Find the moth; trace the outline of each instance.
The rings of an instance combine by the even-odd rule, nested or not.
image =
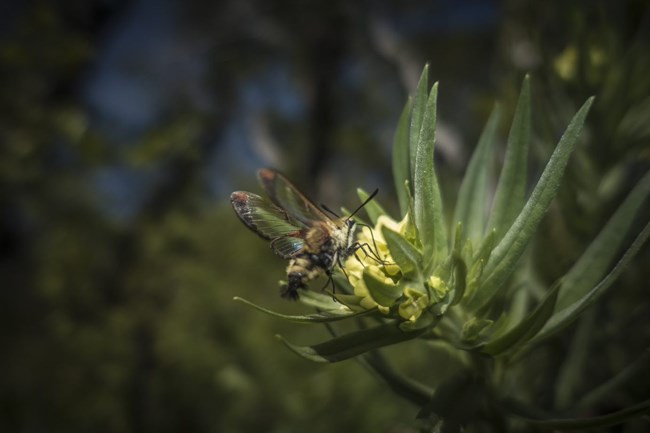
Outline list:
[[[306,289],[308,282],[325,273],[330,280],[336,264],[343,269],[342,263],[362,246],[355,239],[355,232],[358,224],[352,217],[378,193],[377,189],[348,217],[340,217],[326,207],[319,208],[303,194],[282,174],[272,169],[260,169],[257,176],[269,200],[250,192],[236,191],[231,194],[231,203],[236,214],[247,227],[264,239],[270,241],[270,246],[274,253],[289,261],[286,271],[288,280],[281,290],[281,297],[297,301],[299,297],[298,289]]]

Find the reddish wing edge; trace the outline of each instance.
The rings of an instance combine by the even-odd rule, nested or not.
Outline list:
[[[268,240],[274,239],[259,230],[257,226],[251,218],[249,202],[249,193],[242,191],[234,191],[230,197],[231,203],[236,214],[245,225],[263,239]]]
[[[272,250],[278,255],[287,259],[302,251],[304,244],[298,222],[292,220],[284,210],[255,194],[243,191],[236,191],[231,194],[231,203],[236,214],[245,225],[263,239],[270,241]]]

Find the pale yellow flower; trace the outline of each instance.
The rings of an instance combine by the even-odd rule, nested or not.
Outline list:
[[[399,222],[383,215],[378,218],[376,226],[372,230],[364,225],[358,233],[358,242],[364,247],[345,261],[345,270],[349,280],[354,289],[354,295],[361,297],[360,305],[365,308],[371,308],[378,307],[381,312],[388,313],[388,307],[378,305],[375,300],[371,297],[363,279],[363,273],[366,268],[378,280],[388,285],[397,285],[396,278],[400,272],[399,268],[394,262],[382,233],[382,228],[386,227],[400,233],[406,223],[406,218]]]
[[[368,273],[376,280],[388,286],[396,286],[400,283],[401,275],[401,270],[394,261],[382,232],[383,226],[403,235],[405,233],[408,216],[398,222],[382,214],[377,220],[377,224],[372,230],[368,227],[363,226],[358,235],[358,241],[364,248],[357,250],[357,254],[348,258],[345,263],[345,271],[354,290],[354,295],[360,299],[359,305],[365,309],[377,308],[385,314],[389,314],[389,307],[380,305],[372,297],[363,278],[364,271]],[[431,303],[442,300],[448,291],[447,285],[439,277],[431,276],[426,282],[428,288],[420,284],[408,283],[402,291],[402,295],[399,302],[398,313],[403,319],[413,322],[417,320],[425,309],[429,307]]]
[[[428,282],[429,286],[432,290],[432,295],[435,299],[439,301],[443,299],[447,293],[448,293],[449,289],[445,282],[436,276],[431,276]]]
[[[400,304],[398,310],[399,314],[403,319],[414,322],[420,317],[422,313],[429,305],[429,298],[427,294],[416,288],[409,286],[403,290],[404,299]]]

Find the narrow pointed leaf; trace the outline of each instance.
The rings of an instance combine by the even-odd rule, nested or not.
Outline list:
[[[494,145],[501,114],[499,106],[495,105],[481,135],[477,146],[472,156],[459,190],[454,216],[454,222],[462,222],[464,229],[465,236],[476,244],[483,235],[486,217],[486,213],[490,168],[494,155]]]
[[[411,178],[409,132],[411,117],[412,98],[409,98],[403,110],[399,119],[393,142],[392,167],[394,182],[400,208],[401,216],[404,216],[408,210],[408,197],[404,188],[404,183]]]
[[[415,221],[422,244],[425,269],[429,270],[436,260],[446,256],[447,252],[446,226],[444,222],[442,211],[442,202],[434,167],[434,152],[436,121],[436,111],[438,86],[436,82],[431,91],[425,110],[419,142],[416,151],[416,161],[414,175],[414,203]]]
[[[311,290],[303,290],[300,294],[300,302],[308,306],[327,311],[339,309],[342,305],[334,299],[331,295],[323,292]]]
[[[453,264],[454,268],[454,291],[452,300],[450,305],[454,305],[460,302],[464,295],[467,283],[467,267],[465,262],[459,254],[454,253],[452,257]]]
[[[543,329],[530,343],[533,344],[554,334],[570,324],[577,319],[582,312],[600,298],[615,281],[650,236],[650,223],[648,223],[619,261],[605,278],[580,299],[564,309],[557,311],[549,320]]]
[[[419,239],[418,231],[415,222],[415,208],[414,199],[410,189],[410,183],[408,180],[404,185],[404,189],[407,195],[409,209],[408,210],[408,217],[403,232],[404,236],[410,241],[416,243],[416,246],[421,246]]]
[[[556,285],[546,296],[544,300],[525,318],[518,324],[509,330],[504,334],[489,342],[482,348],[482,352],[492,355],[497,355],[509,350],[513,349],[531,339],[540,330],[551,316],[553,312],[557,298],[558,292],[560,286]]]
[[[466,293],[465,298],[461,301],[465,302],[473,297],[481,280],[486,263],[488,263],[490,255],[495,245],[496,237],[496,231],[491,230],[480,245],[479,249],[472,259],[473,259],[473,263],[468,272]]]
[[[341,309],[328,311],[305,315],[287,315],[276,312],[260,306],[240,297],[234,297],[235,301],[241,302],[269,315],[289,321],[301,323],[321,323],[338,321],[350,318],[371,315],[377,313],[377,309],[368,310],[357,312],[353,312],[348,309]]]
[[[409,159],[411,179],[412,182],[415,170],[416,152],[416,148],[420,141],[420,134],[428,97],[428,83],[429,67],[427,63],[424,68],[419,80],[415,95],[413,101],[410,119],[409,138]]]
[[[400,268],[403,274],[410,278],[414,278],[421,273],[422,256],[418,250],[398,233],[395,232],[386,227],[382,227],[382,233],[393,258],[395,262]]]
[[[582,431],[590,429],[604,428],[622,423],[642,416],[646,414],[650,413],[650,398],[637,404],[618,411],[605,415],[586,418],[567,418],[563,419],[557,418],[552,418],[547,416],[541,417],[534,416],[520,404],[516,402],[509,401],[504,404],[506,410],[512,415],[528,423],[536,425],[547,429],[551,429],[563,431]]]
[[[364,209],[368,215],[372,224],[375,225],[379,216],[387,214],[385,210],[378,204],[375,198],[369,202],[365,204]],[[360,199],[362,203],[370,196],[364,189],[358,188],[357,190],[357,194]]]
[[[311,346],[300,346],[289,343],[280,336],[277,336],[287,347],[299,355],[314,362],[337,362],[354,357],[375,349],[410,340],[417,337],[427,330],[427,329],[410,332],[404,332],[395,324],[386,324],[373,328],[365,329],[340,336],[319,344]]]
[[[355,312],[359,312],[367,310],[360,304],[363,298],[358,296],[344,293],[339,293],[337,292],[332,295],[338,302],[347,307],[351,310]]]
[[[388,307],[392,305],[396,299],[400,297],[402,291],[399,286],[392,284],[388,284],[382,281],[378,280],[375,276],[370,273],[369,268],[365,268],[363,272],[363,280],[372,299],[380,305]]]
[[[457,254],[461,254],[462,244],[464,237],[464,227],[462,221],[456,221],[456,227],[453,239],[453,245],[452,249],[453,253]]]
[[[508,139],[504,163],[500,176],[488,225],[490,229],[495,228],[497,232],[497,238],[500,239],[518,215],[524,204],[527,185],[527,161],[529,144],[531,139],[531,115],[530,92],[530,79],[528,75],[524,79],[511,127]]]
[[[480,261],[488,262],[493,249],[496,245],[496,230],[490,230],[485,237],[481,243],[479,247],[477,252],[473,258],[475,262]]]
[[[469,303],[469,308],[477,309],[492,299],[514,271],[518,261],[536,230],[557,192],[569,158],[581,133],[584,122],[594,98],[587,100],[571,121],[552,155],[528,201],[517,218],[493,251],[483,273],[485,280],[474,294]]]
[[[647,173],[630,193],[595,239],[564,278],[565,284],[559,295],[558,304],[558,311],[566,308],[584,296],[606,273],[617,255],[635,216],[650,194],[650,173]]]
[[[433,391],[421,382],[413,380],[398,373],[390,366],[380,352],[373,352],[367,354],[362,357],[357,358],[361,363],[378,376],[386,383],[395,394],[419,406],[421,406],[428,402],[433,394]]]
[[[594,309],[590,309],[583,314],[579,324],[569,344],[570,350],[566,354],[562,363],[554,376],[555,391],[554,396],[554,409],[566,412],[576,400],[576,396],[582,394],[580,388],[584,380],[583,373],[590,364],[593,358],[591,351],[594,331],[598,325],[600,321],[596,321],[598,312]]]
[[[336,273],[331,276],[335,285],[336,289],[335,291],[337,295],[342,294],[352,294],[354,291],[353,286],[345,275],[338,273]],[[311,291],[310,292],[316,293],[318,292]],[[324,293],[319,293],[322,294]]]
[[[650,364],[650,348],[646,348],[639,358],[625,368],[610,379],[596,388],[589,392],[580,399],[574,408],[580,410],[591,407],[608,399],[612,395],[620,390],[626,385],[636,379],[647,369]]]

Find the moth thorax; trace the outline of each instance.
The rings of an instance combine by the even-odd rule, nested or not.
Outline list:
[[[332,228],[328,225],[322,222],[317,222],[307,230],[305,237],[305,251],[309,253],[317,253],[325,249],[332,248],[327,245],[333,242],[333,238]]]
[[[345,222],[345,228],[341,229],[340,232],[341,237],[338,244],[337,252],[340,259],[344,260],[352,254],[354,253],[355,237],[357,223],[352,219],[346,219]]]

